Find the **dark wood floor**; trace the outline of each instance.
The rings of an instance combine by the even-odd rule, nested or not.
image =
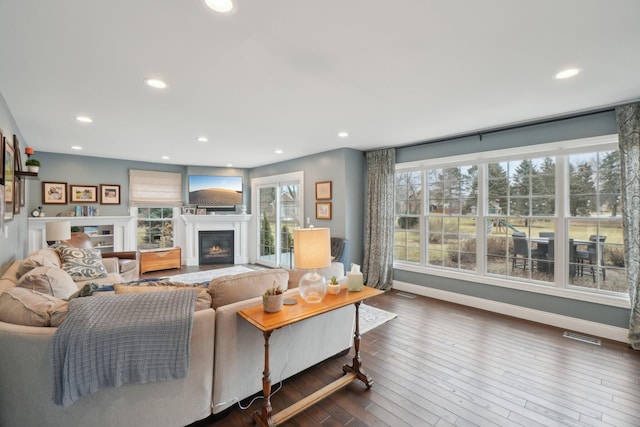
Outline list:
[[[368,392],[360,382],[354,382],[283,425],[288,426],[428,426],[512,426],[640,426],[640,354],[622,343],[604,340],[600,346],[563,338],[563,330],[423,297],[407,298],[405,293],[391,291],[367,301],[368,304],[399,314],[397,318],[363,335],[361,353],[364,367],[376,382]],[[274,410],[278,411],[341,375],[341,365],[350,362],[350,355],[327,360],[284,382],[282,389],[271,399]],[[198,422],[192,427],[251,426],[251,414],[262,403],[258,401],[245,411],[236,406],[221,420],[208,419]]]

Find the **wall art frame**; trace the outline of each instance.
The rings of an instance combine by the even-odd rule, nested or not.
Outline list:
[[[42,204],[67,204],[67,182],[42,182]]]
[[[5,206],[4,201],[4,185],[0,184],[0,236],[4,236],[4,210]],[[0,150],[1,153],[4,150]],[[1,170],[3,168],[1,167],[0,167]],[[0,137],[0,141],[2,140]]]
[[[100,184],[100,204],[107,205],[121,205],[121,198],[120,185],[114,184]]]
[[[316,200],[332,200],[332,181],[322,181],[315,183],[315,194]]]
[[[15,150],[12,142],[9,142],[7,138],[3,136],[4,144],[3,172],[4,180],[4,208],[5,206],[4,218],[5,222],[12,221],[14,216],[15,192],[16,186],[15,182],[16,178],[15,169]]]
[[[22,162],[20,152],[20,146],[19,141],[16,135],[14,133],[13,138],[14,157],[15,155],[14,164],[14,189],[13,193],[14,197],[14,215],[18,215],[20,212],[22,206],[24,206],[23,193],[23,189],[25,185],[24,181],[19,174],[19,172],[22,172]]]
[[[330,202],[316,202],[316,219],[323,220],[331,220],[332,218],[332,203]]]
[[[0,130],[0,185],[4,185],[4,140],[1,128]],[[4,188],[2,192],[2,193],[4,197]]]
[[[74,184],[69,186],[70,202],[73,203],[96,203],[98,200],[97,191],[98,193],[98,187],[89,185],[80,185]]]

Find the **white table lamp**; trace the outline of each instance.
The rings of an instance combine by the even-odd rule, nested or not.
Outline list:
[[[70,221],[54,221],[46,223],[46,241],[55,241],[57,245],[63,240],[68,240],[71,236],[71,230]]]
[[[331,266],[330,230],[327,228],[309,228],[307,229],[294,229],[294,257],[295,267],[299,269],[308,269],[312,270],[301,277],[299,284],[299,292],[301,297],[306,301],[312,303],[318,303],[323,299],[327,291],[326,279],[315,270]]]

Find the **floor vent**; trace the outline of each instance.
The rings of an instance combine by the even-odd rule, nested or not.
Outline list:
[[[567,338],[587,343],[600,346],[601,344],[601,340],[596,338],[579,334],[571,332],[565,331],[563,334],[564,337]]]
[[[416,297],[415,295],[409,294],[402,292],[397,292],[396,295],[399,296],[406,298],[413,299],[417,298]]]

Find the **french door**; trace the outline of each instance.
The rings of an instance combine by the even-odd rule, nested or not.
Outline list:
[[[256,208],[257,248],[257,263],[272,267],[284,268],[289,269],[293,268],[293,229],[303,225],[303,215],[302,172],[255,179],[253,183],[254,189],[251,193],[257,196],[254,200]]]

